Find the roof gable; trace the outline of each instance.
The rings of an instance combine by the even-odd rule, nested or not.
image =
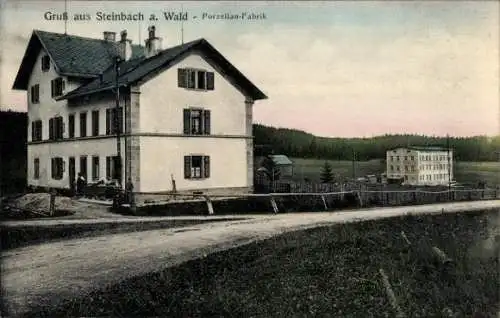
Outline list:
[[[28,81],[39,53],[42,48],[46,51],[55,67],[57,73],[61,75],[89,78],[96,77],[100,73],[110,67],[118,53],[118,42],[113,42],[97,39],[47,32],[38,30],[34,30],[29,41],[12,89],[27,90]],[[138,45],[133,45],[133,58],[143,55],[142,47]]]
[[[276,165],[291,165],[294,163],[285,155],[272,155],[270,156],[273,161]]]
[[[261,91],[220,53],[204,39],[200,39],[167,49],[150,58],[143,57],[132,59],[121,64],[118,79],[116,79],[116,75],[114,67],[110,67],[103,73],[102,78],[97,78],[89,83],[67,94],[59,99],[70,99],[111,89],[115,87],[116,83],[120,86],[128,86],[146,80],[156,73],[167,70],[189,54],[196,52],[201,54],[205,59],[244,94],[254,100],[265,99],[268,97]]]

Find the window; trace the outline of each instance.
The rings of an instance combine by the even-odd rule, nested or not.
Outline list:
[[[39,103],[39,93],[40,95],[39,88],[39,84],[38,84],[31,86],[30,95],[31,99],[31,103],[35,104],[38,103]]]
[[[58,140],[63,139],[64,126],[63,119],[63,118],[59,116],[57,117],[51,118],[49,121],[49,140]]]
[[[394,156],[391,156],[391,159],[389,160],[394,161]]]
[[[47,71],[50,69],[50,59],[48,55],[46,55],[42,57],[41,62],[41,67],[42,71],[46,72]]]
[[[117,133],[117,128],[121,134],[123,131],[123,109],[124,108],[120,107],[118,112],[118,116],[115,114],[117,113],[116,108],[110,108],[106,110],[106,135],[112,135]]]
[[[184,173],[185,179],[194,179],[209,178],[210,174],[210,160],[208,156],[184,156]]]
[[[59,157],[57,157],[51,159],[51,173],[52,179],[59,180],[60,180],[63,178],[63,174],[64,166],[63,158]]]
[[[404,159],[406,162],[408,160],[408,156],[405,156]]]
[[[118,156],[110,156],[106,157],[106,178],[109,179],[121,180],[121,161],[120,161]]]
[[[39,179],[40,173],[40,163],[39,158],[35,158],[34,161],[33,174],[33,178],[35,179]]]
[[[206,90],[214,90],[214,72],[210,72],[202,70],[186,69],[178,68],[178,87],[191,89]]]
[[[98,180],[99,178],[99,156],[93,156],[92,159],[92,176],[93,180]]]
[[[75,136],[75,116],[76,115],[73,114],[69,115],[68,120],[69,138],[74,138]]]
[[[99,110],[94,110],[96,111],[92,111],[92,136],[98,136],[99,134]]]
[[[42,139],[42,120],[32,121],[32,132],[31,130],[32,136],[32,141],[41,141]]]
[[[80,159],[80,172],[87,181],[87,156],[81,156]]]
[[[396,156],[396,160],[399,161],[399,156]]]
[[[391,165],[390,168],[391,171],[394,171],[394,166]]]
[[[87,114],[86,112],[82,112],[81,114],[80,112],[80,137],[86,137],[87,135]]]
[[[184,109],[183,113],[184,119],[184,134],[189,135],[209,135],[211,127],[211,115],[210,110],[194,109]]]
[[[52,97],[57,97],[63,95],[64,89],[65,84],[63,79],[61,78],[57,78],[51,81],[51,91]]]

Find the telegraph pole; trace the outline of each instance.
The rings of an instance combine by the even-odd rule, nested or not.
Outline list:
[[[353,181],[357,180],[356,179],[356,165],[355,167],[356,154],[354,148],[352,150],[352,168],[353,172],[352,173]]]
[[[448,133],[447,135],[447,154],[448,172],[448,187],[449,197],[451,197],[451,167],[450,163],[451,159],[450,152],[450,139]]]
[[[115,167],[117,172],[118,180],[121,188],[122,186],[122,173],[121,142],[120,137],[121,131],[122,125],[123,127],[122,121],[122,117],[120,117],[120,102],[119,83],[118,79],[119,75],[119,67],[120,57],[117,56],[115,62],[115,83],[116,105],[115,122],[115,126],[117,141],[117,167]]]

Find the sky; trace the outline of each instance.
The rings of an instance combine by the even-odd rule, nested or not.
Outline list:
[[[88,13],[92,21],[67,21],[68,34],[102,38],[102,32],[128,30],[128,35],[136,44],[146,39],[149,14],[156,14],[160,20],[153,23],[157,29],[157,35],[163,38],[163,48],[181,44],[181,22],[163,20],[163,11],[182,11],[188,12],[188,21],[183,22],[184,42],[204,37],[270,98],[256,102],[254,108],[254,122],[262,124],[303,130],[320,136],[341,137],[367,137],[385,134],[409,133],[442,136],[500,135],[500,84],[499,1],[408,1],[248,2],[98,1],[82,1],[68,0],[68,14]],[[33,29],[64,33],[64,21],[45,20],[45,12],[64,13],[64,1],[1,0],[0,20],[0,101],[1,109],[26,110],[26,92],[12,90],[12,85]],[[109,13],[114,12],[143,13],[147,20],[141,22],[95,21],[98,11]],[[239,21],[202,19],[203,14],[238,14],[242,12],[265,14],[265,19]]]

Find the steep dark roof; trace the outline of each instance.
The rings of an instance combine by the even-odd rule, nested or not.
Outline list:
[[[149,75],[167,69],[173,65],[183,57],[192,52],[198,52],[202,54],[210,61],[237,87],[245,94],[255,100],[264,99],[268,97],[261,91],[226,59],[211,45],[204,39],[200,39],[167,49],[162,51],[156,55],[149,58],[141,57],[132,59],[121,63],[118,79],[118,86],[125,86],[133,84],[143,79]],[[102,74],[102,78],[97,78],[89,83],[78,88],[59,98],[59,100],[64,99],[69,99],[112,89],[116,86],[116,73],[114,67],[110,67]]]
[[[448,151],[448,148],[435,146],[424,146],[426,147],[418,146],[410,146],[409,149],[420,151]],[[449,150],[452,151],[451,147]]]
[[[30,75],[39,53],[42,48],[46,50],[55,66],[57,72],[61,75],[92,79],[90,82],[63,96],[58,99],[69,99],[111,89],[115,86],[116,77],[113,65],[115,58],[118,54],[118,42],[113,42],[97,39],[34,30],[29,42],[20,67],[13,85],[13,89],[26,90]],[[192,52],[199,52],[204,56],[230,81],[247,96],[255,100],[266,99],[266,95],[261,91],[220,53],[203,38],[167,49],[152,57],[145,59],[143,46],[132,45],[132,58],[120,65],[120,71],[118,82],[120,86],[124,86],[133,84],[156,72],[167,69],[186,55]],[[102,78],[98,75],[102,74]]]
[[[97,39],[47,32],[38,30],[34,30],[30,39],[20,67],[13,85],[13,89],[26,90],[29,78],[39,53],[42,48],[44,48],[53,62],[58,73],[62,75],[91,78],[96,76],[111,66],[118,51],[118,42],[113,42]],[[132,47],[133,58],[143,55],[144,50],[142,46],[134,45]]]
[[[448,151],[448,148],[435,146],[410,146],[408,147],[398,147],[390,150],[390,151],[394,151],[398,149],[404,149],[420,151]],[[451,151],[454,149],[450,148],[450,152]]]

